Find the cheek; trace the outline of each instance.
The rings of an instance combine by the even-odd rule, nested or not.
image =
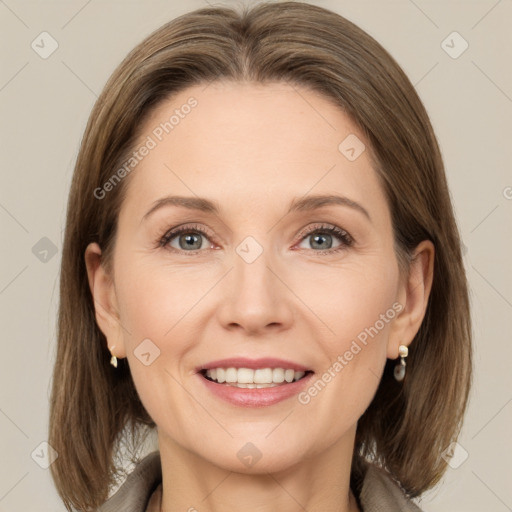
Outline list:
[[[377,323],[377,330],[383,334],[388,330],[389,322],[395,315],[392,306],[396,298],[397,288],[398,270],[395,265],[383,262],[381,258],[369,258],[359,260],[355,259],[337,267],[325,269],[317,273],[309,271],[309,277],[305,279],[306,272],[302,273],[302,284],[296,288],[299,296],[304,297],[306,303],[318,316],[329,329],[333,348],[340,350],[344,348],[347,342],[369,329]],[[385,316],[384,323],[380,320]]]
[[[331,329],[322,331],[326,334],[316,337],[322,353],[323,366],[314,376],[309,385],[298,397],[301,409],[301,427],[310,432],[317,432],[324,442],[318,449],[336,442],[340,434],[352,428],[371,403],[379,384],[386,359],[388,332],[397,312],[394,308],[396,289],[395,275],[392,268],[382,271],[377,270],[379,266],[376,261],[374,266],[344,268],[332,273],[325,281],[326,286],[309,295],[311,309],[318,311],[321,319]],[[319,423],[319,419],[329,427],[326,431]]]
[[[165,425],[177,432],[183,427],[170,411],[185,410],[188,396],[178,383],[185,377],[182,365],[197,342],[192,333],[197,324],[198,302],[212,285],[189,272],[162,264],[149,265],[142,261],[134,261],[125,266],[119,265],[117,292],[121,316],[123,323],[123,332],[130,369],[136,389],[148,413],[158,424]]]
[[[189,320],[189,314],[194,315],[194,307],[207,292],[209,287],[207,274],[202,278],[197,271],[193,272],[182,268],[168,266],[164,263],[148,265],[135,263],[126,267],[126,271],[119,274],[120,285],[118,287],[121,313],[131,337],[132,344],[145,338],[157,340],[161,343],[173,337],[173,331],[179,330],[181,322]]]
[[[308,303],[313,311],[319,311],[319,317],[328,328],[322,338],[322,350],[325,355],[323,372],[319,377],[329,390],[327,394],[334,393],[344,397],[345,403],[357,408],[363,407],[361,414],[369,403],[377,387],[386,359],[388,337],[390,328],[397,315],[396,290],[398,271],[393,265],[383,264],[376,260],[373,265],[350,265],[330,273],[323,286],[311,288],[308,298]],[[319,383],[317,387],[321,388],[323,383]],[[334,394],[330,397],[336,401]]]

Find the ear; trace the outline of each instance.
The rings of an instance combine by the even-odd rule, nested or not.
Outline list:
[[[432,285],[433,279],[435,247],[430,240],[423,240],[416,248],[410,266],[409,276],[400,284],[398,295],[398,301],[404,307],[393,322],[390,331],[387,349],[387,357],[395,360],[399,355],[399,345],[409,346],[420,327],[425,314]]]
[[[92,243],[87,246],[85,253],[85,261],[87,270],[89,285],[94,302],[95,314],[96,321],[100,329],[106,337],[109,350],[118,358],[126,357],[126,353],[122,329],[118,312],[117,302],[115,288],[113,280],[107,273],[101,260],[101,249],[97,243]]]

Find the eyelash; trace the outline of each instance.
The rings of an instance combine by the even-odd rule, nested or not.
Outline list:
[[[318,224],[308,228],[300,233],[299,243],[308,236],[318,233],[335,235],[341,241],[341,245],[333,249],[321,250],[310,250],[318,254],[325,255],[333,254],[346,249],[352,246],[354,242],[353,238],[344,230],[332,225],[326,224]],[[197,225],[184,225],[166,232],[158,241],[158,247],[166,248],[168,243],[177,236],[183,233],[199,233],[207,238],[211,237],[204,229]],[[186,251],[173,248],[169,248],[172,252],[187,253],[191,255],[195,255],[203,250]]]

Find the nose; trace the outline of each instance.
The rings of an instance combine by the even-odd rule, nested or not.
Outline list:
[[[249,262],[242,257],[235,253],[233,263],[233,268],[224,281],[223,297],[217,311],[218,318],[225,329],[242,331],[247,335],[262,335],[268,332],[276,333],[290,328],[293,321],[293,295],[285,284],[286,280],[281,274],[280,268],[276,261],[269,257],[268,251],[263,250],[256,260]]]

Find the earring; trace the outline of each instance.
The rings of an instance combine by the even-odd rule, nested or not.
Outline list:
[[[395,366],[394,371],[394,378],[399,382],[403,381],[406,371],[406,364],[405,359],[408,355],[408,347],[405,345],[399,345],[399,355],[401,359],[399,363]]]
[[[114,345],[110,350],[112,356],[110,362],[110,364],[116,368],[117,368],[117,357],[113,354],[113,350],[115,347]]]

